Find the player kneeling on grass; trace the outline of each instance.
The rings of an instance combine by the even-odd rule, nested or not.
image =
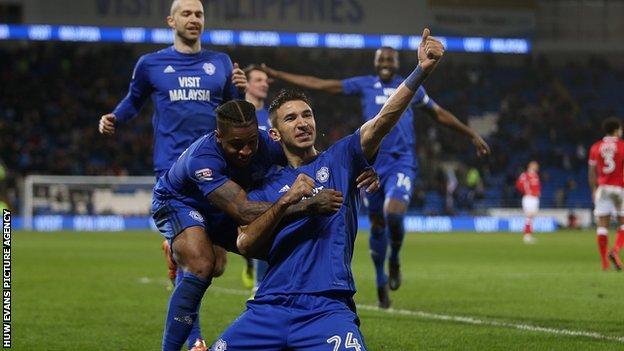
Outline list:
[[[183,277],[176,285],[170,300],[163,338],[163,350],[179,351],[190,332],[198,313],[200,302],[213,277],[220,275],[223,269],[222,261],[216,260],[215,251],[225,248],[236,251],[236,229],[238,225],[246,224],[267,210],[272,204],[248,201],[244,188],[249,188],[262,179],[273,164],[286,165],[286,159],[278,143],[270,139],[266,132],[259,131],[254,106],[246,101],[234,100],[217,107],[217,130],[200,138],[184,151],[175,163],[158,181],[154,189],[152,214],[156,224],[163,236],[170,241],[174,259],[183,271]],[[289,208],[289,216],[332,214],[343,200],[338,193],[328,189],[308,201],[303,201]],[[379,187],[375,173],[369,170],[362,174],[362,186],[374,182],[373,186]]]
[[[353,300],[355,288],[351,264],[357,231],[357,220],[360,198],[356,186],[356,175],[373,163],[382,141],[400,119],[419,86],[434,68],[443,53],[443,45],[429,36],[429,30],[425,29],[418,52],[419,64],[414,71],[389,98],[379,113],[352,134],[340,140],[323,153],[315,149],[316,134],[315,119],[307,97],[301,93],[283,90],[270,105],[271,138],[280,142],[288,161],[286,167],[274,167],[260,187],[249,193],[250,199],[275,203],[269,210],[245,227],[240,228],[237,243],[238,248],[244,255],[261,256],[266,255],[269,269],[253,300],[247,301],[247,309],[221,336],[212,347],[214,351],[269,350],[307,350],[311,351],[332,350],[366,350]],[[284,225],[279,224],[287,209],[295,203],[293,197],[284,197],[283,192],[293,183],[302,183],[304,196],[312,196],[326,187],[334,189],[343,194],[344,202],[337,213],[330,215],[311,215]]]
[[[622,270],[622,263],[619,257],[619,251],[624,244],[624,141],[621,140],[622,128],[620,121],[615,118],[609,118],[604,121],[602,126],[605,134],[603,138],[592,145],[589,155],[588,182],[593,195],[593,199],[595,207],[594,214],[598,219],[597,234],[597,241],[603,270],[609,270],[609,258],[617,271]],[[619,226],[614,247],[608,253],[608,228],[613,212],[617,217]]]

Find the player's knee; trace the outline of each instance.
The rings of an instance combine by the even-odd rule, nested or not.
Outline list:
[[[211,247],[201,249],[200,247],[195,247],[188,250],[174,252],[178,261],[183,269],[201,278],[208,279],[212,278],[214,274],[216,263],[215,253]]]
[[[194,258],[187,260],[183,268],[188,271],[200,278],[206,279],[210,279],[215,276],[216,269],[216,263],[214,257],[194,257]]]
[[[227,263],[227,255],[225,251],[226,250],[217,250],[215,246],[215,263],[212,276],[216,278],[216,277],[220,277],[225,271],[225,270]]]

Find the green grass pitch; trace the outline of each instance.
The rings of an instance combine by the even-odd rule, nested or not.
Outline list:
[[[562,232],[537,235],[538,243],[532,246],[523,245],[520,234],[407,234],[402,254],[403,286],[391,295],[394,311],[386,312],[370,308],[376,304],[374,276],[365,232],[357,240],[353,266],[359,292],[355,295],[368,350],[624,350],[624,273],[601,272],[594,235],[591,231]],[[12,309],[13,349],[21,350],[159,350],[168,294],[159,234],[151,232],[99,233],[40,233],[16,232],[13,236],[13,292]],[[201,311],[201,324],[208,341],[212,342],[243,309],[248,294],[241,286],[242,258],[229,254],[228,268],[224,276],[214,281],[204,298]]]

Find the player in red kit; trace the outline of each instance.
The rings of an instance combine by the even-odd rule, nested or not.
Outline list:
[[[594,204],[594,214],[597,218],[597,241],[602,263],[602,269],[606,271],[609,267],[609,258],[618,271],[622,271],[622,263],[619,257],[619,250],[624,244],[624,142],[621,138],[622,134],[622,126],[619,120],[615,118],[608,118],[603,123],[604,137],[592,145],[589,155],[589,162],[588,175],[589,185],[592,191]],[[616,214],[619,224],[614,247],[609,253],[608,248],[608,228],[612,214]]]
[[[527,244],[532,244],[536,242],[532,235],[533,230],[532,225],[533,219],[536,215],[539,209],[539,199],[541,192],[541,187],[538,173],[539,169],[539,165],[535,160],[528,163],[527,170],[520,175],[516,182],[516,188],[523,194],[522,203],[522,207],[526,217],[523,240]]]

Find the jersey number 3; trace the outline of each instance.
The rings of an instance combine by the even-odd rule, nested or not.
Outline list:
[[[361,346],[356,338],[353,337],[353,333],[352,332],[348,332],[345,339],[344,348],[347,349],[353,348],[356,351],[361,351]],[[327,343],[334,343],[334,346],[333,351],[339,351],[342,343],[342,339],[339,335],[335,335],[328,339],[327,338]]]
[[[602,156],[604,161],[604,165],[602,170],[604,174],[608,174],[612,173],[615,169],[615,167],[614,154],[612,150],[606,149],[608,150],[602,150],[601,155]]]

